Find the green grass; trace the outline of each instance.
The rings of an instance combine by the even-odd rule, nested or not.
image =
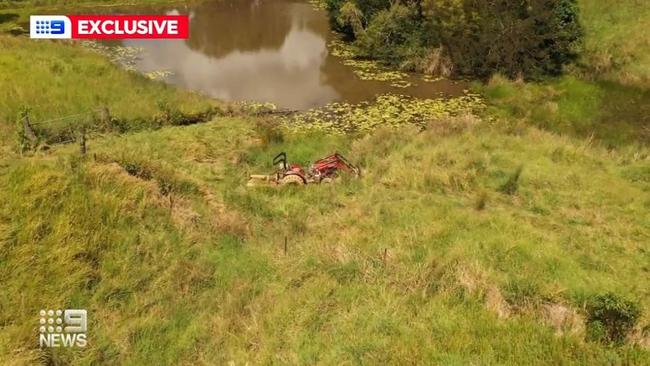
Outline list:
[[[584,49],[579,66],[571,69],[568,76],[537,83],[513,83],[496,76],[488,85],[477,86],[486,96],[496,117],[514,124],[519,123],[531,124],[560,133],[576,134],[583,137],[592,136],[611,146],[618,146],[637,143],[647,144],[650,140],[650,109],[650,96],[648,89],[650,78],[650,44],[644,30],[650,25],[650,3],[639,1],[578,0],[585,34]]]
[[[648,87],[650,80],[650,42],[646,34],[648,26],[650,26],[650,3],[643,1],[587,0],[578,0],[585,29],[585,62],[591,71],[597,73],[610,80],[621,82],[625,84]]]
[[[538,83],[521,83],[509,81],[498,77],[492,79],[488,84],[477,86],[489,101],[491,114],[500,121],[508,120],[515,124],[520,123],[538,126],[555,132],[586,137],[592,136],[610,146],[620,146],[637,143],[646,144],[650,142],[650,92],[646,89],[604,81],[593,82],[570,76]]]
[[[88,146],[97,159],[79,160],[73,147],[60,147],[45,155],[8,162],[0,182],[4,200],[0,206],[1,247],[0,276],[5,294],[0,307],[16,311],[3,313],[0,354],[3,363],[45,358],[57,362],[118,364],[223,364],[227,362],[261,364],[397,364],[431,362],[443,364],[647,364],[648,352],[632,346],[611,348],[585,341],[578,321],[558,336],[544,313],[544,304],[560,304],[582,315],[582,304],[593,295],[612,291],[641,304],[644,314],[640,325],[648,324],[650,288],[644,278],[650,258],[644,244],[650,241],[647,150],[632,149],[609,152],[580,140],[559,137],[528,126],[514,133],[485,125],[445,134],[433,127],[424,132],[381,130],[361,139],[286,133],[284,143],[261,145],[251,119],[221,118],[210,123],[92,140]],[[248,174],[269,171],[272,154],[285,149],[292,161],[306,162],[338,148],[363,167],[363,178],[326,186],[286,189],[244,188]],[[35,313],[47,306],[88,308],[91,318],[88,349],[81,351],[39,350],[35,343]],[[515,193],[503,194],[499,190],[519,166],[524,167]],[[129,163],[150,167],[146,180],[128,175],[122,167]],[[174,185],[174,208],[160,189],[162,179],[185,183]],[[479,194],[485,194],[485,207],[478,211],[474,202]],[[284,235],[288,236],[288,254],[283,251]]]
[[[31,121],[36,122],[89,112],[105,105],[109,108],[111,115],[127,126],[146,125],[162,112],[159,106],[163,103],[184,114],[195,114],[207,111],[218,103],[207,99],[197,94],[176,89],[161,82],[153,82],[134,72],[126,72],[116,67],[104,58],[74,43],[34,41],[20,37],[0,36],[0,47],[3,51],[0,55],[0,129],[2,136],[0,143],[6,146],[14,142],[14,128],[23,108],[28,108]],[[87,123],[89,119],[96,119],[96,115],[86,115],[47,127],[62,128],[70,124]]]
[[[523,84],[496,79],[482,89],[492,106],[483,120],[467,117],[432,121],[424,132],[413,128],[381,129],[360,137],[288,132],[265,143],[253,117],[217,118],[205,124],[90,137],[88,158],[79,158],[76,146],[59,145],[21,157],[3,153],[0,165],[0,364],[247,364],[312,364],[649,365],[650,351],[634,343],[648,339],[647,327],[650,323],[650,251],[650,150],[639,142],[646,93],[639,86],[567,77],[538,84]],[[72,44],[0,37],[0,129],[4,151],[13,150],[14,123],[21,106],[31,106],[33,120],[72,114],[105,104],[129,126],[160,114],[159,101],[189,114],[216,103],[118,69],[97,55]],[[302,164],[338,149],[363,168],[361,180],[344,179],[333,185],[282,189],[245,187],[249,174],[272,171],[270,160],[280,150]],[[617,348],[586,340],[585,303],[595,295],[612,292],[638,303],[643,312],[632,339]],[[90,322],[87,349],[39,349],[37,342],[38,310],[46,308],[88,308]],[[594,134],[597,139],[570,137]]]

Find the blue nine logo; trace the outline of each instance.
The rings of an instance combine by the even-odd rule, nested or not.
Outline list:
[[[65,25],[64,21],[60,20],[53,20],[51,21],[44,20],[36,22],[36,34],[51,35],[61,35],[65,33]]]

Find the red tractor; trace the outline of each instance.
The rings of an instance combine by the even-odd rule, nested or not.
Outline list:
[[[339,175],[339,171],[344,171],[352,174],[357,178],[360,174],[360,170],[340,154],[336,153],[316,161],[306,170],[298,164],[287,164],[286,152],[282,152],[273,159],[273,165],[279,166],[278,171],[273,175],[251,175],[251,181],[249,185],[255,180],[261,180],[282,185],[290,185],[288,184],[301,185],[311,183],[330,183]]]

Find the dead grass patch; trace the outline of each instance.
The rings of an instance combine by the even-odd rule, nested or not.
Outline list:
[[[576,310],[566,305],[557,303],[548,303],[542,305],[541,310],[543,321],[555,329],[555,334],[559,336],[567,334],[583,338],[585,333],[585,320],[583,316],[579,314]]]

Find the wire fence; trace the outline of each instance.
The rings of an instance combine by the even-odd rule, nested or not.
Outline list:
[[[95,113],[102,112],[103,108],[97,108],[86,112],[69,115],[55,118],[46,120],[36,121],[37,122],[28,121],[33,126],[52,124],[52,123],[57,122],[75,119],[85,116],[94,116]],[[27,114],[22,119],[29,118]]]
[[[100,120],[106,120],[110,121],[110,112],[107,107],[101,107],[84,112],[43,120],[35,121],[31,121],[29,114],[25,113],[21,118],[23,126],[23,130],[21,134],[21,145],[23,150],[35,148],[41,144],[44,135],[49,139],[48,144],[67,144],[77,142],[80,144],[80,149],[82,154],[86,154],[86,130],[89,120],[99,117]],[[41,130],[58,125],[59,125],[64,124],[54,136],[49,136]],[[41,133],[37,133],[34,127],[38,127]]]

